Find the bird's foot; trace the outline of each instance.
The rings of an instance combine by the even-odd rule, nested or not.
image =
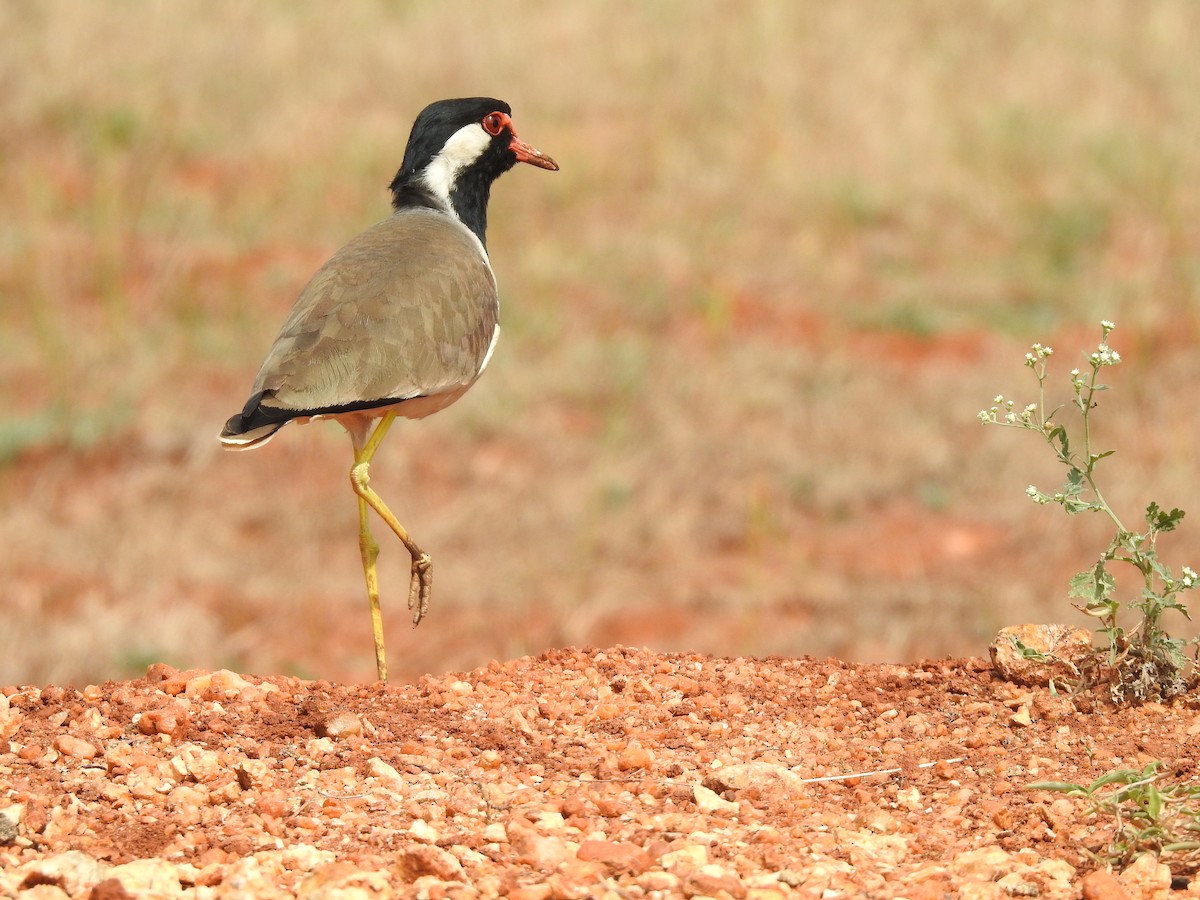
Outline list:
[[[419,551],[413,558],[411,573],[408,606],[413,612],[413,626],[418,625],[428,610],[432,587],[432,561],[430,555],[423,551]]]

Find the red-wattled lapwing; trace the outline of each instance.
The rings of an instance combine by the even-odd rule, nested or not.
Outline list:
[[[242,450],[262,446],[285,424],[319,418],[335,419],[349,432],[355,457],[349,476],[359,504],[359,541],[370,606],[379,680],[387,678],[376,564],[379,548],[370,531],[368,508],[379,515],[410,552],[412,560],[408,602],[416,625],[427,611],[431,589],[431,562],[369,484],[368,466],[396,416],[420,418],[441,410],[462,396],[485,369],[498,337],[498,295],[485,244],[487,206],[492,182],[519,162],[557,171],[556,162],[516,137],[508,104],[488,97],[438,101],[425,108],[415,120],[400,170],[391,184],[394,214],[353,238],[319,269],[301,293],[259,371],[244,409],[229,419],[219,438],[225,449]]]

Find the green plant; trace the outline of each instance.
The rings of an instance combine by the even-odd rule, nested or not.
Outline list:
[[[1059,504],[1067,514],[1101,513],[1116,527],[1114,537],[1093,566],[1077,574],[1071,581],[1070,596],[1082,601],[1075,606],[1096,619],[1108,640],[1108,654],[1099,669],[1115,701],[1125,703],[1169,698],[1185,691],[1196,677],[1195,659],[1185,652],[1190,642],[1173,637],[1162,626],[1162,617],[1171,610],[1191,619],[1187,608],[1178,599],[1183,592],[1195,588],[1200,579],[1195,570],[1183,565],[1179,577],[1157,557],[1157,536],[1174,530],[1185,514],[1179,509],[1165,510],[1153,501],[1145,508],[1145,528],[1137,532],[1127,527],[1105,498],[1096,478],[1099,463],[1115,454],[1115,450],[1097,451],[1092,442],[1096,394],[1109,388],[1098,380],[1103,369],[1121,363],[1120,354],[1109,346],[1108,339],[1115,326],[1109,321],[1101,322],[1102,338],[1097,350],[1087,356],[1088,370],[1072,369],[1069,375],[1074,397],[1069,406],[1077,411],[1081,421],[1076,438],[1072,438],[1066,425],[1057,418],[1062,406],[1046,411],[1047,364],[1054,350],[1036,342],[1024,360],[1038,382],[1038,401],[1018,409],[1015,402],[997,395],[991,408],[978,413],[982,422],[1038,432],[1068,471],[1063,487],[1051,495],[1030,484],[1026,492],[1037,504]],[[1124,603],[1117,598],[1117,583],[1108,566],[1115,562],[1128,564],[1141,576],[1137,597]],[[1139,611],[1141,620],[1129,631],[1119,622],[1123,606]]]
[[[1147,851],[1164,858],[1174,872],[1194,872],[1200,864],[1200,784],[1162,783],[1162,775],[1158,771],[1161,761],[1153,761],[1141,769],[1124,769],[1111,771],[1086,786],[1067,782],[1038,782],[1027,785],[1028,789],[1054,791],[1086,800],[1094,817],[1115,819],[1112,835],[1103,848],[1084,848],[1094,859],[1109,865],[1124,867]]]

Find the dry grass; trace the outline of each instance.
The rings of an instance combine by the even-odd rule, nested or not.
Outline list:
[[[115,677],[150,659],[367,677],[371,671],[343,436],[330,426],[294,430],[256,455],[220,455],[212,435],[236,407],[278,322],[308,275],[343,239],[386,213],[386,191],[416,110],[434,98],[486,92],[512,101],[522,135],[560,160],[561,174],[514,172],[496,187],[489,244],[504,294],[504,340],[485,380],[448,414],[394,432],[372,475],[439,563],[434,614],[415,634],[395,607],[404,575],[400,547],[385,548],[383,575],[397,672],[460,667],[553,644],[621,641],[721,653],[813,653],[872,659],[980,652],[994,628],[1021,620],[1069,619],[1065,580],[1098,550],[1091,522],[1065,523],[1023,498],[1025,484],[1059,477],[1039,446],[980,428],[973,414],[997,392],[1022,396],[1021,354],[1033,339],[1073,352],[1091,346],[1098,318],[1116,319],[1124,366],[1100,425],[1127,477],[1110,499],[1133,510],[1154,498],[1200,515],[1199,425],[1187,406],[1200,372],[1200,59],[1194,51],[1200,8],[1180,3],[819,5],[662,3],[325,5],[316,3],[8,4],[0,7],[0,115],[0,460],[1,682]],[[1185,563],[1200,531],[1188,521],[1163,554]]]

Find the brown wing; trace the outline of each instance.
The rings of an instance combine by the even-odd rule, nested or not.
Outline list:
[[[375,400],[399,400],[454,391],[473,382],[484,362],[497,325],[498,303],[494,277],[478,241],[464,226],[444,213],[421,209],[402,211],[356,236],[316,273],[300,295],[259,371],[251,394],[263,391],[262,406],[287,410],[315,411]]]

